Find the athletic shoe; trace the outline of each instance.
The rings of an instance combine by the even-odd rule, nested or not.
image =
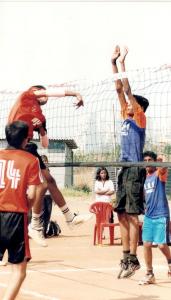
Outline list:
[[[128,267],[128,260],[124,260],[122,259],[120,263],[120,268],[121,268],[117,277],[119,279],[126,277],[124,276],[125,274],[126,271],[127,273]]]
[[[73,229],[87,221],[92,217],[92,214],[79,215],[79,214],[74,213],[74,217],[73,217],[72,221],[67,221],[67,225],[68,225],[70,229]]]
[[[29,224],[28,229],[28,233],[29,237],[33,239],[38,245],[43,247],[47,247],[48,245],[45,240],[43,233],[43,231],[42,230],[38,230],[34,228],[31,227],[31,224]]]
[[[144,278],[141,280],[140,280],[138,284],[141,285],[145,285],[154,284],[155,282],[155,278],[154,274],[146,274]]]
[[[137,258],[135,261],[133,261],[129,260],[128,263],[128,267],[126,271],[124,273],[123,278],[128,278],[135,274],[135,271],[139,269],[140,269],[140,264]]]

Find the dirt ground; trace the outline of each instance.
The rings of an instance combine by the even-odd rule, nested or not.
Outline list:
[[[122,252],[122,247],[118,238],[115,246],[108,246],[108,231],[105,232],[106,239],[103,246],[93,246],[93,240],[94,216],[87,223],[72,231],[68,228],[62,215],[57,207],[53,208],[53,218],[57,218],[58,222],[61,226],[62,232],[59,237],[48,239],[48,247],[44,248],[40,247],[30,240],[32,259],[28,265],[27,277],[16,300],[37,300],[41,299],[52,300],[138,300],[165,300],[169,298],[171,293],[171,280],[167,276],[167,266],[164,258],[157,248],[153,248],[154,260],[154,270],[156,278],[156,284],[147,286],[139,286],[138,281],[145,275],[145,268],[143,256],[143,246],[138,246],[138,254],[141,264],[141,269],[137,271],[135,275],[129,279],[117,279],[117,274],[119,271],[119,263]],[[91,200],[87,199],[73,199],[67,201],[70,207],[75,211],[79,210],[82,213],[87,213],[90,205]],[[10,278],[10,264],[5,267],[0,266],[0,298],[1,300],[5,288]],[[120,234],[118,230],[115,236],[119,238]]]

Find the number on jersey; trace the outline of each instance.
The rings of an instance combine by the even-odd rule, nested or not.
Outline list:
[[[17,189],[18,185],[18,183],[20,180],[21,175],[20,174],[20,170],[14,168],[14,161],[12,160],[7,160],[9,161],[4,160],[0,160],[0,189],[5,188],[5,178],[9,178],[7,179],[11,180],[11,188],[13,189]]]

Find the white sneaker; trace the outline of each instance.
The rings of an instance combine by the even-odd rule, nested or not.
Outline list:
[[[141,285],[145,285],[154,284],[155,282],[155,278],[154,274],[146,274],[144,278],[140,281],[139,282],[138,284]]]
[[[73,221],[67,221],[67,225],[68,225],[70,229],[76,228],[78,226],[89,220],[90,220],[90,219],[92,216],[92,214],[86,214],[82,215],[76,214],[74,212],[74,216],[72,220]]]
[[[33,239],[38,245],[43,247],[47,247],[48,245],[45,240],[43,233],[43,231],[42,230],[38,230],[34,228],[31,227],[31,224],[29,224],[28,229],[28,233],[29,237]]]

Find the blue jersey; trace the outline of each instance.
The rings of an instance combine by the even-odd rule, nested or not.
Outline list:
[[[169,208],[165,190],[166,173],[163,175],[164,179],[160,178],[163,177],[159,174],[159,170],[157,170],[151,175],[146,177],[145,183],[144,186],[145,197],[146,207],[145,215],[150,218],[169,217]]]
[[[121,161],[128,161],[133,162],[142,161],[143,147],[144,147],[145,139],[145,128],[142,128],[137,125],[135,120],[131,118],[126,118],[128,119],[125,119],[122,125],[121,132]]]

